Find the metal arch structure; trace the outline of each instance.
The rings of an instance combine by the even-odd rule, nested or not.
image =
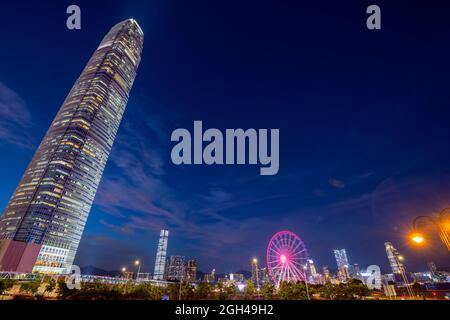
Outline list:
[[[290,231],[284,230],[274,235],[269,242],[266,253],[267,267],[268,273],[277,288],[278,288],[283,281],[296,283],[302,281],[307,282],[306,270],[309,257],[307,250],[302,240],[294,233]]]

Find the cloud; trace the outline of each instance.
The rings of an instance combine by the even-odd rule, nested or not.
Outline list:
[[[4,84],[0,82],[0,143],[10,144],[22,148],[30,149],[34,147],[33,139],[30,131],[32,126],[31,117],[30,113],[23,99],[14,91]]]
[[[331,178],[328,182],[330,185],[336,188],[341,189],[345,188],[345,183],[343,181],[333,178]]]

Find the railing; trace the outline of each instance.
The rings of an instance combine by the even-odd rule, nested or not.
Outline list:
[[[96,282],[112,284],[118,284],[133,283],[137,284],[142,283],[149,283],[160,286],[166,286],[172,283],[171,282],[151,279],[150,277],[142,277],[135,279],[120,277],[97,276],[95,275],[80,275],[81,282]],[[9,279],[20,281],[29,281],[38,280],[42,279],[46,275],[35,273],[4,272],[0,272],[0,280]],[[55,278],[69,276],[66,274],[61,275],[48,275]]]

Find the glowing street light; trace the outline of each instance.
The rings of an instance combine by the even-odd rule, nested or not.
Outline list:
[[[136,260],[135,263],[136,266],[138,266],[138,271],[137,273],[136,280],[138,280],[140,272],[141,264],[139,260]]]
[[[411,235],[411,239],[414,243],[418,244],[422,244],[424,241],[424,236],[422,234],[418,233],[415,233]]]
[[[449,210],[450,212],[450,207],[444,209],[439,213],[437,217],[429,216],[420,216],[416,217],[413,221],[413,232],[410,238],[414,244],[423,244],[425,240],[425,236],[421,233],[417,231],[417,224],[419,220],[425,220],[432,223],[437,229],[441,240],[450,252],[450,220],[445,217],[445,212]]]
[[[257,290],[259,293],[260,288],[259,283],[259,275],[258,264],[258,260],[255,256],[252,260],[252,269],[254,273],[254,277],[256,284]]]

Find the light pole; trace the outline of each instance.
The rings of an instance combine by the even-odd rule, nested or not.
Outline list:
[[[308,286],[307,275],[306,276],[307,272],[307,265],[305,265],[303,266],[304,272],[304,277],[306,289],[307,295],[307,299],[310,300],[310,298]]]
[[[450,211],[450,207],[444,209],[439,213],[437,217],[428,216],[424,215],[418,216],[413,220],[413,231],[410,237],[413,242],[420,245],[425,242],[425,237],[422,233],[418,231],[418,222],[421,220],[425,220],[432,223],[437,229],[439,233],[439,236],[441,240],[450,252],[450,219],[445,219],[445,213]]]
[[[398,259],[397,263],[399,267],[400,271],[400,273],[404,282],[406,289],[409,295],[413,297],[415,295],[407,277],[406,272],[406,271],[403,264],[404,258],[404,257],[400,255],[396,258]]]
[[[259,274],[258,265],[258,260],[255,256],[255,258],[253,258],[252,262],[255,272],[255,278],[257,290],[258,292],[260,291],[259,280],[259,276],[258,272]]]
[[[138,282],[140,272],[141,264],[139,260],[136,260],[135,263],[136,266],[138,266],[137,276],[136,277],[136,281]]]
[[[182,294],[182,286],[184,279],[185,270],[184,265],[181,267],[182,269],[180,280],[179,295],[179,300],[181,300]]]

